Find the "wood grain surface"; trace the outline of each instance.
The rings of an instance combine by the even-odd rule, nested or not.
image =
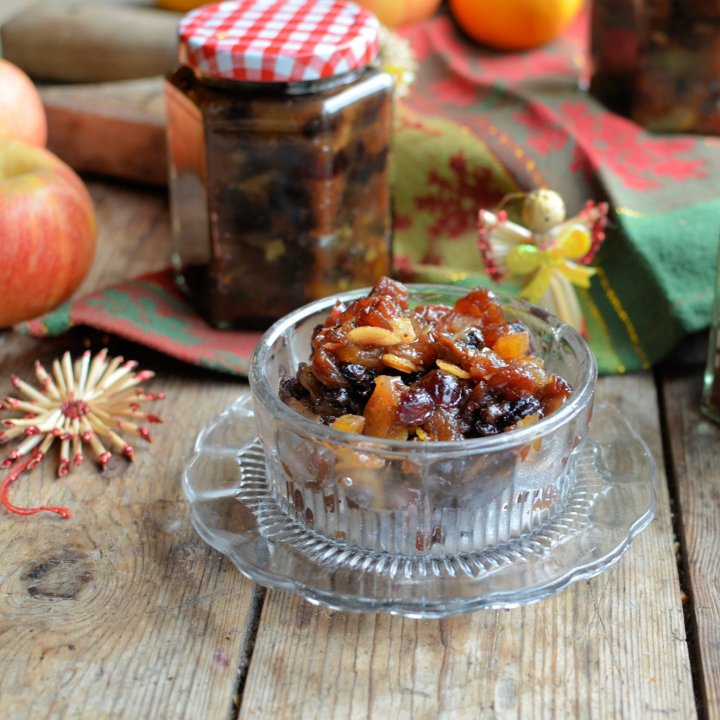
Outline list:
[[[0,333],[0,376],[4,393],[12,391],[8,381],[11,372],[31,380],[34,358],[47,362],[67,349],[79,353],[89,343],[94,350],[107,343],[112,354],[130,354],[158,374],[151,387],[168,395],[157,409],[166,422],[154,429],[154,443],[138,448],[135,464],[116,457],[104,473],[97,472],[90,460],[64,479],[56,479],[51,456],[38,471],[17,483],[11,494],[16,503],[32,505],[41,500],[69,506],[74,516],[69,522],[42,515],[23,519],[0,512],[0,718],[227,718],[232,712],[238,677],[253,623],[254,587],[193,532],[179,485],[182,466],[202,425],[226,406],[243,389],[241,384],[221,376],[194,370],[151,352],[80,330],[56,340],[41,340]],[[93,184],[91,188],[100,227],[99,253],[86,287],[99,287],[168,264],[168,226],[165,196]]]
[[[168,393],[159,410],[166,423],[156,428],[152,446],[139,448],[134,465],[117,459],[100,475],[89,461],[67,478],[56,479],[51,461],[17,484],[11,496],[21,505],[44,501],[68,505],[74,513],[70,521],[40,516],[22,519],[0,511],[0,719],[148,718],[460,718],[720,718],[718,695],[717,476],[719,430],[696,417],[699,368],[665,381],[663,416],[651,374],[602,379],[598,396],[619,407],[649,445],[658,462],[659,516],[610,571],[532,606],[508,611],[483,611],[441,621],[420,621],[387,616],[330,612],[283,592],[259,591],[193,533],[178,482],[198,430],[245,388],[244,384],[179,363],[146,349],[79,328],[59,338],[34,339],[0,332],[0,383],[12,373],[31,379],[35,357],[47,362],[69,348],[75,353],[107,344],[113,354],[131,356],[158,373],[150,388]],[[168,222],[165,193],[91,182],[100,228],[99,254],[82,290],[104,286],[168,264]],[[678,577],[674,529],[681,531],[680,550],[692,582],[683,607],[683,578]],[[677,523],[673,525],[664,465],[669,459]],[[661,419],[669,440],[663,448]]]
[[[720,428],[703,417],[699,413],[701,386],[701,368],[697,367],[695,373],[670,376],[664,383],[664,403],[678,506],[678,523],[680,527],[692,613],[690,619],[694,638],[694,657],[702,705],[707,708],[709,718],[720,718],[720,551]]]

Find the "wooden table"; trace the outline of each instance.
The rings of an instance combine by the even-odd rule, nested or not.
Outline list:
[[[16,485],[12,498],[21,505],[42,501],[71,506],[74,516],[69,522],[47,515],[22,519],[0,511],[0,718],[293,718],[694,718],[720,718],[720,601],[718,570],[720,430],[698,416],[701,360],[652,374],[601,379],[597,395],[619,407],[650,446],[660,468],[658,517],[610,571],[529,607],[508,611],[483,611],[440,621],[419,621],[381,615],[358,615],[327,611],[288,594],[254,586],[193,532],[178,480],[198,430],[246,388],[241,382],[192,368],[152,352],[81,328],[56,339],[35,339],[0,333],[0,375],[9,393],[11,372],[31,380],[34,359],[49,361],[69,348],[73,353],[107,344],[112,353],[134,357],[158,373],[150,388],[167,392],[153,445],[139,450],[134,465],[115,458],[103,475],[88,461],[69,477],[57,480],[50,462]],[[165,193],[90,183],[100,222],[99,255],[83,289],[100,287],[165,265],[168,254],[168,223]]]

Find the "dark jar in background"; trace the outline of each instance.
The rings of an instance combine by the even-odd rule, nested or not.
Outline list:
[[[652,131],[692,132],[704,134],[720,134],[720,0],[593,0],[591,27],[591,67],[590,92],[612,111],[627,116]]]
[[[379,22],[372,15],[354,4],[329,0],[252,0],[204,6],[184,16],[179,29],[180,67],[166,80],[173,260],[177,280],[213,325],[221,327],[262,327],[308,301],[351,288],[372,285],[378,277],[391,271],[391,208],[389,188],[389,154],[392,125],[392,76],[372,66],[378,51]]]

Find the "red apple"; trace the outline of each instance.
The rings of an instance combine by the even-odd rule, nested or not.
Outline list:
[[[47,150],[14,141],[0,142],[0,328],[35,317],[54,308],[69,297],[79,285],[89,270],[94,255],[96,240],[96,224],[92,201],[82,181],[68,166]]]
[[[45,146],[47,138],[47,127],[45,111],[37,89],[30,79],[21,69],[9,62],[0,58],[0,141],[7,140],[17,140],[41,147]]]

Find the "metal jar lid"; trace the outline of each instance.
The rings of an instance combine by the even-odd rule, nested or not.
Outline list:
[[[179,56],[181,61],[202,75],[230,80],[260,82],[301,82],[333,77],[368,65],[377,56],[379,43],[379,22],[371,13],[352,3],[338,0],[239,0],[203,6],[187,14],[179,25]]]

